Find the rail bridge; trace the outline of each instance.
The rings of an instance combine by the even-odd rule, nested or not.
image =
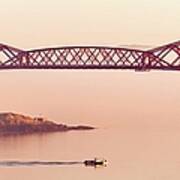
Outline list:
[[[39,49],[31,50],[23,50],[9,46],[9,45],[0,44],[0,70],[7,69],[132,69],[138,71],[161,70],[180,70],[180,41],[176,41],[178,42],[171,43],[161,46],[152,49],[146,50],[127,48],[116,47],[94,46],[72,46],[52,48]]]

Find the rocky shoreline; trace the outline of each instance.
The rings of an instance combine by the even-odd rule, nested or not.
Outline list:
[[[59,132],[63,132],[75,130],[93,130],[94,128],[95,127],[81,125],[77,126],[70,126],[63,124],[58,124],[40,117],[37,117],[33,118],[29,116],[25,116],[20,114],[10,113],[0,113],[0,135],[11,135],[16,134],[14,135],[23,134],[27,134],[42,133]]]

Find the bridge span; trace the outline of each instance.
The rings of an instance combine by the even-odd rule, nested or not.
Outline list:
[[[148,50],[134,49],[128,48],[114,47],[92,46],[71,46],[54,48],[50,48],[30,50],[23,50],[9,46],[9,45],[0,44],[0,70],[7,69],[132,69],[138,71],[161,70],[180,70],[180,41],[176,42],[172,43]]]

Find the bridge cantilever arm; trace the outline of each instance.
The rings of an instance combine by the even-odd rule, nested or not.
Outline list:
[[[149,52],[153,52],[151,53],[156,52],[169,47],[173,45],[180,45],[180,40],[176,41],[175,41],[171,43],[170,43],[160,46],[147,50]]]

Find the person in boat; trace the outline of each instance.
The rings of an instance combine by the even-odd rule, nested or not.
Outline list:
[[[94,160],[85,160],[84,163],[86,166],[102,166],[106,164],[108,162],[104,159],[101,159],[103,160],[95,158]]]

